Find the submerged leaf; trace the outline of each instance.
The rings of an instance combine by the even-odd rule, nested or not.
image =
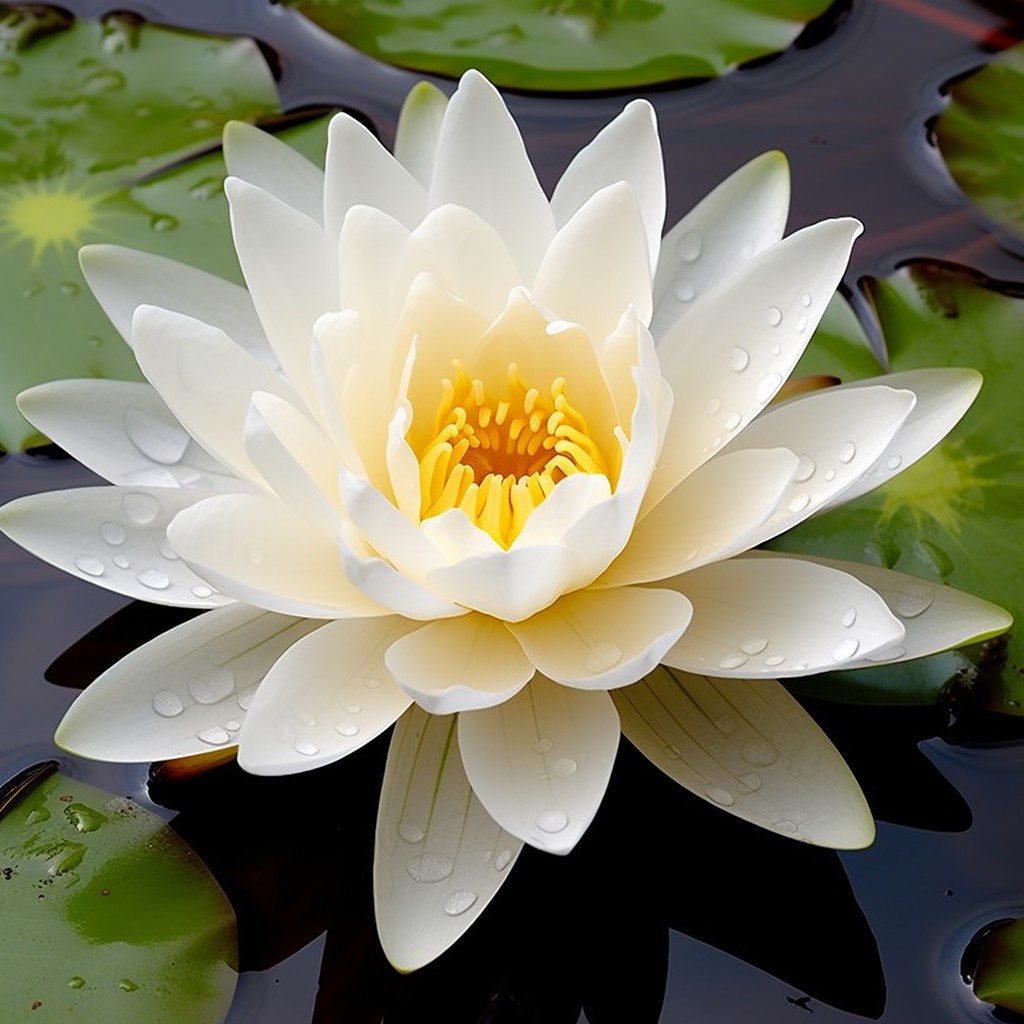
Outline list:
[[[992,930],[983,947],[974,973],[973,984],[975,994],[980,1000],[1024,1014],[1024,919],[1017,919]]]

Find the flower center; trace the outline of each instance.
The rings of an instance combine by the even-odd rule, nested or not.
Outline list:
[[[503,398],[491,394],[480,379],[471,379],[459,361],[453,360],[453,377],[441,380],[442,393],[435,419],[434,435],[419,455],[422,519],[430,518],[457,507],[506,549],[521,531],[528,517],[565,477],[581,472],[608,476],[608,467],[582,415],[568,400],[564,377],[552,379],[546,394],[522,382],[516,363],[509,363]]]

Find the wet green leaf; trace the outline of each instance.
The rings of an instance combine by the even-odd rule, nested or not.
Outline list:
[[[1024,299],[997,290],[988,282],[939,264],[918,263],[868,287],[887,346],[893,372],[929,366],[966,366],[978,368],[986,378],[980,397],[956,429],[928,455],[883,487],[788,532],[771,545],[776,549],[873,563],[945,583],[1000,604],[1020,619],[1024,616],[1024,518],[1024,455],[1021,450],[1024,416],[1017,369],[1024,340]],[[815,678],[815,693],[847,699],[862,679],[862,700],[891,699],[918,704],[928,692],[937,698],[951,689],[992,710],[1021,715],[1024,702],[1024,631],[1018,629],[1007,639],[997,637],[971,656],[978,671],[964,673],[962,665],[950,663],[951,674],[944,683],[934,664],[894,669],[870,669]],[[847,380],[865,375],[835,361],[833,372]],[[819,353],[819,372],[829,372],[830,361]]]
[[[219,1024],[230,1006],[236,982],[236,942],[233,909],[198,857],[159,819],[130,800],[55,774],[25,788],[0,816],[0,915],[5,923],[0,935],[0,1000],[7,1021],[69,1019],[117,1024]]]
[[[983,948],[974,974],[973,985],[975,995],[982,1000],[1024,1014],[1024,919],[1018,919],[993,930]]]
[[[381,60],[418,70],[456,76],[474,67],[500,85],[527,90],[587,90],[621,88],[687,78],[720,76],[741,63],[786,49],[809,21],[828,9],[830,0],[467,0],[456,5],[447,0],[283,0],[349,44]]]
[[[73,22],[48,8],[19,11],[0,4],[0,305],[5,310],[0,344],[0,449],[26,447],[42,441],[12,405],[18,391],[42,381],[63,377],[138,377],[134,360],[92,298],[78,269],[77,248],[87,242],[110,241],[179,258],[225,276],[238,276],[221,189],[223,166],[217,157],[194,158],[218,145],[224,122],[277,113],[278,105],[272,78],[254,43],[248,40],[224,40],[139,24],[126,16]]]
[[[950,103],[935,123],[935,137],[943,157],[955,180],[971,200],[995,223],[1019,236],[1024,237],[1024,119],[1024,44],[1018,44],[1000,54],[978,72],[953,84],[949,89]]]

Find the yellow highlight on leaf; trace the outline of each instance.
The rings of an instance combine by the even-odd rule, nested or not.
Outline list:
[[[0,235],[13,236],[8,245],[29,242],[33,249],[32,263],[38,263],[48,248],[59,250],[66,248],[76,250],[84,243],[86,234],[96,226],[98,200],[82,190],[72,190],[62,183],[53,181],[24,186],[0,196]]]

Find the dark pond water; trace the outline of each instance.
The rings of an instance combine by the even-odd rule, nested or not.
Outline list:
[[[166,816],[206,860],[238,907],[243,975],[230,1024],[402,1021],[507,1021],[576,1022],[584,1005],[590,1021],[801,1024],[810,1012],[819,1024],[880,1017],[891,1024],[942,1024],[994,1018],[960,980],[960,957],[971,936],[988,921],[1024,913],[1024,817],[1019,812],[1024,745],[987,721],[953,721],[945,709],[867,709],[808,704],[849,760],[880,821],[878,842],[868,851],[839,856],[758,832],[678,790],[623,746],[608,798],[590,832],[570,858],[558,859],[526,851],[514,875],[464,942],[436,964],[404,979],[391,972],[378,948],[373,927],[370,876],[373,823],[386,743],[380,740],[344,763],[290,780],[253,780],[229,766],[184,783],[156,776],[147,790],[147,771],[62,760],[66,771],[117,792],[132,793]],[[1017,2],[980,4],[962,0],[857,0],[840,6],[795,49],[721,81],[648,93],[658,110],[668,169],[671,223],[740,162],[770,147],[786,151],[795,172],[792,228],[834,214],[855,214],[867,224],[846,282],[885,273],[912,256],[952,259],[998,279],[1024,280],[1024,248],[994,232],[962,198],[928,142],[927,123],[942,106],[940,87],[1024,35],[1024,12]],[[0,752],[2,774],[54,754],[51,731],[77,690],[123,652],[178,620],[170,613],[135,605],[53,571],[5,542],[0,549],[0,649],[4,650]],[[277,56],[283,106],[342,105],[362,112],[390,142],[400,101],[417,75],[373,64],[288,12],[253,0],[117,3],[156,22],[254,36]],[[580,145],[621,108],[627,96],[545,97],[518,95],[509,100],[548,185]],[[90,475],[66,459],[9,455],[0,461],[0,498],[85,483]],[[85,0],[65,4],[78,16],[106,14],[111,4]]]

